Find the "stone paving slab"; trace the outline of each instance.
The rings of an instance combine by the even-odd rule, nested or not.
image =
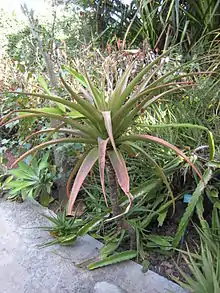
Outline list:
[[[51,239],[47,232],[42,231],[38,229],[32,229],[36,227],[48,225],[47,220],[42,216],[50,212],[35,202],[27,201],[21,204],[13,202],[6,201],[2,199],[0,202],[0,293],[103,293],[187,293],[181,287],[161,276],[151,271],[144,273],[141,272],[141,266],[132,261],[128,261],[120,264],[98,269],[93,271],[89,271],[81,268],[74,264],[80,263],[98,255],[99,250],[102,244],[88,235],[79,239],[74,246],[70,247],[53,246],[48,248],[39,249],[38,245],[46,242]]]

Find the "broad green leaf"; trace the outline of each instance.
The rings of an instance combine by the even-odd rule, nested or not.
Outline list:
[[[130,250],[132,251],[127,251],[119,253],[115,255],[108,257],[107,257],[104,259],[93,263],[88,265],[88,269],[91,270],[92,270],[109,265],[110,265],[124,261],[133,259],[134,258],[137,256],[137,253],[138,252]]]
[[[173,237],[169,236],[152,235],[150,235],[148,236],[147,236],[149,240],[156,244],[156,245],[169,248],[170,247],[172,246],[171,242],[173,241]]]
[[[19,163],[19,168],[10,170],[9,169],[8,173],[11,174],[17,178],[30,180],[37,180],[38,178],[37,173],[32,171],[31,167],[29,171],[29,172],[21,168],[20,169],[20,165]],[[24,164],[26,165],[25,162]]]
[[[51,198],[49,194],[48,193],[44,193],[40,195],[40,202],[42,206],[47,207],[48,207],[48,206],[50,202],[50,198]]]
[[[49,154],[50,156],[49,152],[48,152],[44,154],[42,158],[42,159],[39,160],[39,164],[37,168],[38,170],[38,175],[39,175],[41,171],[49,167],[48,158],[49,160]]]
[[[6,187],[9,188],[16,188],[17,191],[22,189],[26,189],[24,188],[31,186],[35,184],[35,181],[9,181],[11,182],[7,183]]]

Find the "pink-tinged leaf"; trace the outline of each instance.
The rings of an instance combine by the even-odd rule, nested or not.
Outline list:
[[[107,146],[109,139],[108,137],[105,141],[104,139],[98,138],[98,149],[99,167],[100,177],[102,189],[105,202],[107,207],[108,207],[107,199],[106,195],[105,184],[104,178],[105,170],[105,166],[106,152]]]
[[[70,195],[70,194],[72,182],[74,177],[78,171],[81,165],[88,153],[89,152],[85,152],[78,160],[73,169],[71,172],[70,177],[69,175],[68,181],[66,187],[66,194],[69,199]]]
[[[76,176],[70,195],[70,196],[67,209],[67,215],[72,215],[72,210],[78,194],[81,187],[85,179],[93,166],[98,159],[98,148],[93,148],[88,154],[83,161]]]
[[[182,157],[193,169],[202,181],[203,181],[203,177],[202,175],[196,167],[185,154],[184,152],[175,146],[164,140],[160,138],[154,136],[148,135],[129,135],[129,136],[121,138],[120,141],[120,142],[127,141],[135,141],[139,140],[146,141],[152,141],[159,144],[171,149],[176,152],[176,154]]]
[[[113,135],[112,127],[111,112],[109,111],[103,111],[102,114],[104,119],[105,127],[107,131],[108,135],[114,150],[115,150],[116,154],[117,153],[117,149],[115,143]]]
[[[116,217],[114,217],[114,219],[120,217],[125,214],[129,211],[132,204],[133,198],[132,194],[130,192],[130,182],[128,173],[126,165],[124,160],[120,152],[118,150],[117,155],[113,149],[113,151],[109,151],[108,154],[110,160],[116,175],[117,180],[120,187],[129,199],[129,204],[124,212]]]
[[[28,151],[26,152],[22,155],[15,161],[11,167],[11,168],[15,167],[16,164],[25,159],[25,158],[39,150],[51,145],[54,145],[60,143],[72,143],[76,142],[79,143],[83,143],[94,144],[94,141],[90,139],[78,138],[59,138],[61,139],[57,139],[46,142],[41,144],[34,147]]]

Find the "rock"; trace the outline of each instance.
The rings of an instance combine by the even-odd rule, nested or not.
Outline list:
[[[115,285],[114,284],[103,281],[104,282],[97,282],[94,287],[94,293],[122,293],[125,291],[123,291],[118,287]]]

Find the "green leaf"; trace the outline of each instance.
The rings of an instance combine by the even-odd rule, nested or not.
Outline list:
[[[215,144],[212,132],[206,127],[201,125],[197,125],[188,123],[173,123],[171,124],[166,124],[152,125],[148,125],[145,127],[152,128],[185,128],[198,129],[206,131],[208,138],[209,149],[210,155],[210,161],[214,160],[215,152]]]
[[[42,206],[47,207],[48,207],[48,206],[50,202],[51,197],[50,196],[48,193],[44,193],[40,195],[40,202]]]
[[[87,84],[85,79],[84,76],[74,69],[68,66],[64,65],[61,67],[63,68],[69,72],[70,74],[74,76],[76,80],[77,80],[85,87],[87,87]]]
[[[51,93],[49,89],[46,81],[42,75],[39,75],[38,77],[38,81],[41,87],[44,89],[45,93],[48,93],[46,94],[51,95]]]
[[[101,258],[104,259],[110,255],[117,250],[117,249],[121,243],[121,241],[122,241],[125,234],[125,230],[122,230],[120,238],[118,240],[117,238],[112,241],[103,247],[101,248],[100,253]]]
[[[85,70],[87,86],[89,89],[91,93],[95,104],[97,109],[99,109],[101,111],[105,111],[106,109],[106,105],[104,97],[104,94],[103,94],[93,85],[91,80],[87,74],[87,73]]]
[[[167,188],[170,196],[173,202],[173,214],[175,211],[175,201],[173,193],[167,178],[163,170],[157,163],[144,149],[139,146],[135,144],[130,142],[129,144],[135,149],[137,150],[146,157],[155,168],[156,169],[159,176],[160,176]]]
[[[162,227],[165,219],[166,219],[167,214],[167,210],[166,212],[160,213],[157,219],[160,227]]]
[[[51,95],[51,93],[49,89],[46,81],[43,76],[39,75],[38,77],[38,81],[41,86],[44,90],[46,94]],[[59,109],[63,112],[65,112],[65,106],[59,103],[56,103]]]
[[[179,243],[184,233],[190,219],[193,214],[194,211],[198,201],[203,192],[205,187],[208,183],[212,176],[212,170],[208,169],[207,169],[204,174],[203,179],[204,177],[204,181],[200,181],[196,189],[193,194],[190,202],[187,207],[185,212],[180,221],[177,232],[173,241],[173,246],[176,247]]]
[[[60,115],[62,115],[66,112],[61,110],[61,109],[54,107],[44,107],[42,108],[30,108],[30,110],[34,110],[41,111],[47,113],[55,114]],[[31,111],[30,112],[31,114]]]
[[[11,182],[7,183],[6,187],[9,188],[16,188],[18,190],[25,189],[27,187],[31,186],[35,184],[35,181],[10,181]]]
[[[149,260],[144,260],[142,263],[142,272],[145,273],[148,271],[150,263]]]
[[[93,229],[96,226],[103,220],[104,215],[102,213],[101,215],[96,217],[92,220],[90,221],[82,227],[81,227],[77,233],[78,236],[83,236]]]
[[[123,136],[116,141],[119,143],[121,143],[127,141],[139,141],[137,140],[144,141],[151,141],[157,143],[166,147],[174,151],[186,161],[192,168],[202,181],[202,176],[198,169],[196,167],[184,153],[184,152],[175,146],[168,142],[158,137],[150,135],[145,135],[141,134],[139,135],[135,135]]]
[[[173,237],[169,236],[152,235],[150,235],[146,237],[150,240],[148,241],[150,241],[156,244],[156,246],[166,247],[168,248],[172,247],[171,241],[172,242],[173,241]]]
[[[77,110],[86,117],[90,120],[95,124],[99,123],[102,119],[101,115],[100,115],[99,111],[97,111],[96,107],[91,104],[73,91],[73,90],[66,82],[63,78],[64,77],[60,76],[62,82],[67,91],[69,92],[72,97],[72,99],[76,101],[78,103],[71,103],[74,105],[76,104],[78,108],[79,109],[75,108],[75,110]],[[74,108],[73,106],[72,108]]]
[[[84,115],[79,112],[75,110],[73,111],[65,113],[67,114],[65,115],[74,119],[86,117]]]
[[[137,253],[138,252],[130,250],[132,251],[127,251],[119,253],[115,255],[107,257],[105,259],[89,264],[88,267],[89,270],[93,270],[98,268],[110,265],[124,261],[133,259],[134,258],[137,256]]]

